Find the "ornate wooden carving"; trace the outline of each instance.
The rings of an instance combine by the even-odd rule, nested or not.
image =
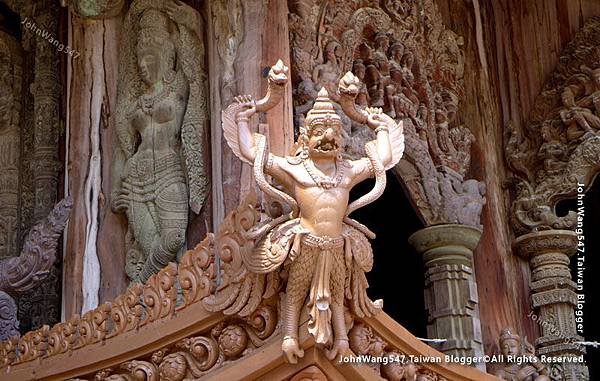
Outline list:
[[[183,256],[180,264],[171,263],[149,278],[144,285],[135,283],[127,292],[111,302],[105,303],[81,316],[75,315],[65,322],[59,323],[51,327],[45,326],[38,330],[29,332],[16,343],[12,340],[3,342],[0,346],[0,357],[4,365],[14,365],[44,357],[51,357],[104,341],[109,345],[112,338],[147,325],[159,324],[173,317],[176,311],[181,312],[216,290],[216,274],[214,270],[214,236],[211,235]],[[223,320],[206,331],[183,339],[172,345],[137,360],[125,362],[117,368],[105,369],[94,375],[95,379],[115,379],[142,372],[150,379],[158,379],[181,380],[185,377],[199,377],[214,369],[236,359],[261,346],[275,332],[278,322],[276,305],[270,300],[264,300],[254,313],[244,317],[233,317]],[[241,261],[241,248],[231,244],[236,241],[244,243],[241,237],[243,228],[247,223],[254,224],[258,214],[254,206],[255,200],[249,199],[238,210],[231,214],[217,236],[221,246],[218,250],[228,250],[231,257]],[[180,285],[184,296],[178,305],[176,284]],[[58,216],[52,216],[50,225],[56,230]],[[232,285],[232,279],[224,279],[221,288]],[[66,221],[61,213],[61,224]]]
[[[64,322],[29,332],[19,339],[11,338],[0,342],[0,379],[59,378],[85,379],[130,380],[177,380],[201,378],[216,370],[234,376],[224,379],[236,379],[247,370],[249,364],[238,360],[262,361],[265,378],[269,379],[270,372],[282,365],[276,288],[265,288],[261,294],[266,296],[253,313],[243,316],[228,316],[207,313],[202,306],[209,295],[223,296],[215,290],[236,287],[238,279],[230,277],[231,271],[216,274],[214,262],[218,251],[226,266],[239,267],[250,242],[246,239],[249,227],[255,226],[260,217],[256,198],[249,197],[233,212],[229,214],[218,232],[209,236],[194,249],[185,253],[179,265],[171,264],[152,276],[145,285],[135,284],[121,296],[90,311],[83,316],[75,315]],[[357,354],[417,354],[423,356],[444,356],[420,342],[383,312],[373,318],[357,321],[349,336],[351,349]],[[375,369],[384,377],[391,380],[430,380],[492,380],[492,377],[471,368],[435,363],[397,366],[390,364],[389,369]],[[302,366],[318,365],[328,377],[333,367],[312,347]],[[322,380],[320,373],[310,367],[299,373],[299,368],[285,364],[287,375]],[[308,337],[304,323],[300,339],[305,349],[315,345]],[[365,369],[361,366],[342,366],[351,374],[364,376]],[[177,297],[176,285],[181,286],[183,296]],[[156,332],[165,334],[159,343]],[[319,363],[312,362],[316,353]]]
[[[20,210],[19,206],[20,162],[21,131],[20,127],[21,115],[22,60],[21,48],[13,37],[4,32],[0,32],[0,145],[0,259],[16,255],[19,251],[20,238],[19,238],[20,228],[19,224]]]
[[[133,1],[126,17],[122,37],[123,53],[120,58],[118,98],[116,117],[119,150],[115,154],[112,202],[113,210],[126,213],[129,224],[126,252],[127,257],[126,272],[131,279],[143,281],[173,260],[184,245],[188,220],[188,205],[195,213],[199,213],[207,195],[208,180],[203,157],[205,124],[208,117],[207,104],[206,74],[204,66],[204,51],[195,11],[183,3],[148,0]]]
[[[37,287],[48,277],[56,259],[56,250],[59,238],[67,222],[72,204],[71,199],[65,199],[56,206],[46,219],[32,228],[28,235],[20,256],[7,258],[0,260],[0,296],[2,294],[0,312],[0,338],[5,339],[15,335],[14,329],[18,327],[16,304],[11,298],[17,296]]]
[[[507,327],[502,330],[499,339],[499,346],[504,360],[495,366],[494,374],[504,380],[512,380],[523,381],[527,380],[540,381],[550,381],[549,375],[549,371],[546,365],[535,356],[535,348],[527,341],[527,337],[522,339],[511,327]],[[530,360],[522,363],[507,361],[511,356],[524,356]]]
[[[427,224],[452,223],[467,224],[480,227],[480,214],[484,201],[484,183],[468,178],[470,163],[470,152],[474,137],[466,126],[462,125],[458,116],[459,100],[463,92],[464,57],[461,49],[462,39],[442,24],[440,14],[433,0],[365,2],[350,1],[320,2],[309,0],[289,1],[292,57],[292,71],[295,97],[294,101],[296,125],[300,126],[319,88],[323,86],[332,94],[336,94],[338,80],[350,69],[364,84],[355,90],[358,94],[355,102],[362,108],[368,103],[382,108],[389,115],[404,122],[406,139],[405,159],[395,169],[404,181],[420,213]],[[346,150],[354,156],[360,155],[365,141],[371,139],[370,132],[360,128],[349,119],[344,119]]]
[[[381,363],[375,362],[370,365],[374,371],[380,375],[384,379],[392,381],[425,381],[429,380],[448,381],[448,379],[436,373],[417,362],[410,361],[408,354],[395,348],[383,339],[370,327],[362,322],[357,322],[353,328],[349,331],[350,347],[356,355],[362,355],[378,357],[384,356],[390,359],[387,363]]]
[[[576,196],[579,182],[587,189],[600,169],[600,18],[590,18],[565,49],[552,75],[535,101],[530,121],[523,130],[519,130],[510,122],[507,127],[505,137],[505,148],[508,165],[514,174],[516,199],[512,211],[512,221],[515,233],[520,234],[549,229],[573,229],[576,225],[576,212],[571,212],[564,216],[558,216],[554,209],[558,201]]]
[[[18,101],[22,102],[23,116],[19,122],[21,127],[20,162],[19,204],[20,214],[17,238],[19,246],[22,242],[24,235],[34,223],[46,217],[57,201],[58,181],[58,174],[62,166],[58,159],[58,144],[60,135],[59,122],[59,102],[60,94],[58,52],[55,46],[45,39],[38,36],[42,32],[55,38],[58,30],[58,11],[53,0],[40,0],[34,1],[10,0],[5,3],[23,19],[27,18],[37,28],[23,28],[21,44],[24,51],[22,76],[24,88],[29,88]],[[35,326],[39,326],[41,322],[56,322],[60,317],[60,280],[58,269],[53,269],[44,283],[19,299],[19,314],[25,329]],[[12,255],[19,253],[17,249]]]

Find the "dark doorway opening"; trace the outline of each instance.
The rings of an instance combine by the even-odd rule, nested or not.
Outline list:
[[[382,197],[375,202],[356,211],[351,216],[371,229],[377,236],[375,240],[371,241],[374,253],[374,268],[367,276],[370,285],[368,293],[372,300],[382,298],[384,301],[384,311],[416,336],[421,337],[427,337],[426,328],[427,321],[423,295],[424,277],[423,263],[420,257],[408,243],[408,237],[418,230],[422,229],[423,225],[414,210],[402,186],[394,174],[387,173],[387,187]],[[374,184],[374,179],[357,185],[351,192],[351,199],[354,200],[371,190]]]
[[[569,210],[583,212],[583,252],[579,252],[571,258],[570,262],[572,279],[577,282],[579,273],[583,275],[583,289],[576,292],[584,294],[583,313],[583,335],[586,341],[600,342],[600,306],[600,294],[596,283],[593,277],[594,273],[600,270],[600,236],[597,232],[600,219],[600,179],[596,178],[592,186],[585,194],[583,198],[583,209],[578,209],[582,206],[574,199],[561,201],[556,208],[558,215],[566,215]],[[585,357],[590,373],[590,380],[600,379],[600,347],[586,346],[587,353]]]

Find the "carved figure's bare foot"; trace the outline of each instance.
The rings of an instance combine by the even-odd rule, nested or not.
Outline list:
[[[286,360],[291,364],[296,364],[298,359],[304,357],[304,351],[300,347],[297,339],[292,337],[285,337],[282,344],[282,350],[284,353]]]
[[[334,343],[332,348],[330,350],[326,350],[326,355],[328,359],[332,361],[341,356],[345,355],[347,352],[349,348],[349,343],[347,339],[337,339]]]

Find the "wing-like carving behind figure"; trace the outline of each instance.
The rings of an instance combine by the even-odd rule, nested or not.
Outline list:
[[[129,223],[126,241],[126,273],[133,281],[143,281],[173,260],[184,247],[189,208],[197,214],[203,206],[208,192],[208,179],[204,161],[205,133],[207,118],[207,87],[203,45],[198,28],[198,14],[186,4],[171,1],[138,0],[133,2],[125,18],[121,44],[123,48],[120,60],[116,123],[118,143],[114,161],[112,203],[113,210],[126,214]]]
[[[394,169],[406,185],[420,215],[427,224],[458,223],[480,227],[480,215],[484,202],[484,183],[468,178],[470,166],[470,155],[474,137],[467,127],[462,125],[458,116],[459,100],[463,93],[464,57],[461,38],[443,25],[440,14],[433,0],[414,1],[352,1],[320,2],[308,0],[290,1],[290,31],[296,128],[300,127],[319,89],[324,86],[330,93],[335,106],[339,111],[338,82],[348,70],[361,80],[355,102],[360,109],[370,105],[382,108],[384,112],[395,120],[403,122],[406,141],[405,159]],[[364,155],[364,143],[373,138],[372,132],[361,128],[357,122],[342,116],[346,152],[351,158]]]
[[[564,50],[556,68],[535,101],[530,121],[523,130],[517,129],[511,122],[507,126],[505,137],[505,149],[508,164],[517,179],[515,183],[516,201],[513,206],[511,218],[517,234],[524,234],[532,231],[552,229],[573,229],[576,225],[576,213],[571,212],[565,216],[558,216],[554,209],[559,200],[576,197],[579,186],[587,190],[600,168],[600,18],[590,18]]]

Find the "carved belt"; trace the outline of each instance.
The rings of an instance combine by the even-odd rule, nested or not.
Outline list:
[[[181,165],[181,159],[175,154],[169,154],[158,158],[147,158],[133,159],[130,165],[130,175],[135,178],[146,178],[152,175],[155,175],[168,169],[175,168],[179,168]]]
[[[308,327],[309,332],[314,336],[317,343],[327,345],[331,340],[332,336],[331,327],[331,309],[330,276],[332,264],[332,256],[337,252],[343,251],[345,239],[342,237],[331,238],[326,236],[322,237],[315,236],[311,234],[307,234],[302,238],[303,245],[319,249],[315,271],[313,275],[311,287],[309,294],[309,301],[308,305],[310,317]]]

